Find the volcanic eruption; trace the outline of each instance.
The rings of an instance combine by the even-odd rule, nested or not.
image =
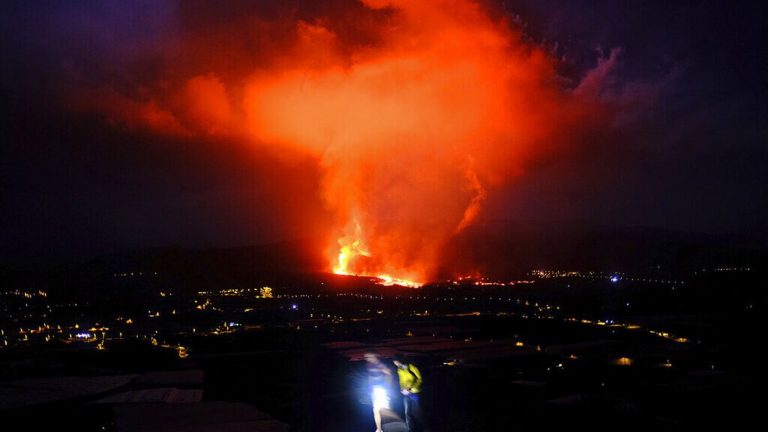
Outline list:
[[[291,36],[269,45],[276,24],[265,25],[263,20],[248,21],[259,59],[234,66],[205,48],[202,38],[189,37],[173,55],[183,59],[205,52],[212,62],[180,61],[187,69],[166,74],[159,83],[131,96],[112,89],[79,99],[108,113],[111,119],[129,126],[141,124],[157,133],[235,140],[265,151],[299,153],[315,159],[321,173],[319,194],[334,222],[320,236],[328,240],[317,248],[325,254],[329,272],[379,277],[387,283],[417,286],[434,278],[446,242],[477,220],[489,191],[524,174],[531,162],[567,148],[573,135],[586,128],[601,111],[592,97],[568,88],[556,71],[557,61],[542,47],[530,41],[515,22],[472,0],[366,0],[337,2],[335,10],[281,16],[280,28]]]

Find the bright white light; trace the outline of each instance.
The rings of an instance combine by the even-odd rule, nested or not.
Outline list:
[[[380,386],[374,386],[372,392],[372,399],[374,408],[381,409],[390,409],[389,402],[389,398],[387,394],[386,389]]]
[[[612,276],[610,279],[611,282],[615,283],[619,281],[619,277],[617,276]]]

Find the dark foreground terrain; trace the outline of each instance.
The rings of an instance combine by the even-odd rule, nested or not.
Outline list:
[[[275,431],[370,431],[374,428],[367,393],[362,353],[375,352],[386,360],[397,352],[407,355],[423,370],[425,381],[423,400],[433,431],[525,431],[571,428],[594,430],[685,430],[704,427],[735,427],[757,419],[766,377],[759,336],[764,325],[765,300],[739,291],[739,284],[758,282],[745,277],[686,279],[696,295],[679,280],[611,281],[597,274],[575,274],[493,285],[485,281],[462,281],[413,290],[371,286],[364,282],[318,282],[317,289],[277,288],[272,298],[262,298],[263,291],[203,291],[186,308],[180,300],[148,311],[148,318],[96,323],[68,311],[66,320],[79,320],[78,331],[94,326],[89,336],[70,335],[73,330],[22,329],[0,353],[0,403],[4,431],[60,430]],[[403,416],[396,389],[391,389],[393,414]],[[731,287],[727,291],[706,289],[712,285]],[[398,430],[394,420],[384,430]],[[14,330],[6,322],[4,337]]]

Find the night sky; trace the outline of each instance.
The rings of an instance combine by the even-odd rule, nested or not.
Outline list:
[[[255,72],[263,73],[283,61],[282,56],[295,43],[297,23],[312,23],[332,30],[345,57],[351,59],[379,41],[378,21],[397,12],[371,8],[353,0],[311,1],[72,1],[4,1],[0,7],[0,111],[0,260],[79,259],[125,250],[174,245],[197,248],[247,245],[326,235],[322,229],[333,222],[333,213],[320,192],[324,179],[317,157],[279,147],[260,146],[221,132],[209,116],[185,116],[184,130],[167,132],[176,124],[159,114],[153,117],[128,115],[133,106],[150,107],[155,94],[170,108],[186,104],[173,99],[174,90],[195,76],[216,76],[230,93]],[[529,45],[538,47],[555,60],[559,88],[572,93],[589,74],[599,75],[600,85],[593,98],[613,110],[610,119],[579,128],[572,141],[527,159],[518,173],[488,188],[479,220],[581,220],[599,224],[658,227],[691,232],[746,235],[758,239],[768,239],[768,169],[766,7],[759,2],[511,0],[482,3],[481,9],[496,22],[505,17]]]

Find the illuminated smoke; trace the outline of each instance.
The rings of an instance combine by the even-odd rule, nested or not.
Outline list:
[[[182,136],[226,137],[274,152],[295,152],[316,158],[322,173],[320,196],[335,220],[326,233],[328,243],[319,247],[327,258],[329,272],[380,276],[391,282],[406,281],[425,282],[434,276],[446,241],[475,221],[490,190],[523,174],[531,162],[559,151],[596,116],[595,97],[583,97],[599,84],[598,77],[575,92],[562,89],[552,58],[542,49],[523,40],[522,32],[509,21],[492,17],[482,6],[470,0],[362,0],[363,6],[382,19],[366,21],[370,42],[353,44],[339,33],[333,14],[312,20],[296,19],[291,25],[295,37],[263,55],[263,61],[234,80],[213,67],[175,85],[161,85],[136,98],[101,89],[80,98],[122,124]]]

